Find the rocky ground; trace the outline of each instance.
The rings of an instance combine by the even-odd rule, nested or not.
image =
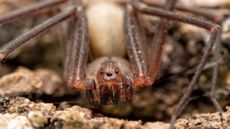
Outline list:
[[[93,106],[89,105],[85,97],[84,93],[67,88],[63,80],[63,69],[62,65],[63,55],[62,47],[61,43],[63,42],[62,38],[63,34],[60,27],[56,27],[44,35],[32,41],[26,46],[11,54],[6,61],[1,64],[0,75],[0,128],[14,129],[15,127],[19,127],[28,129],[37,128],[160,128],[164,129],[169,127],[169,121],[175,107],[183,93],[193,74],[196,66],[199,61],[202,51],[209,34],[205,31],[189,25],[173,23],[169,32],[163,52],[161,69],[156,83],[151,87],[142,89],[135,94],[131,103],[124,105],[103,105]],[[227,0],[214,0],[205,3],[197,1],[181,0],[185,5],[192,5],[212,10],[223,18],[219,23],[223,29],[221,36],[221,45],[220,47],[222,59],[218,60],[220,64],[217,83],[214,94],[218,102],[224,110],[223,114],[217,111],[208,96],[210,92],[212,73],[212,64],[216,62],[212,54],[200,78],[198,85],[192,94],[190,102],[174,126],[179,129],[192,128],[212,128],[217,129],[221,128],[226,129],[230,127],[230,93],[230,31],[230,2]],[[21,20],[8,24],[0,26],[0,46],[18,35],[29,30],[30,28],[46,19],[49,16],[43,16],[39,18],[34,18],[27,20]],[[0,14],[2,14],[35,2],[43,0],[19,0],[2,0],[0,3]],[[154,33],[154,28],[153,24],[157,21],[153,18],[150,25],[146,23],[146,35],[151,38]]]
[[[99,117],[94,115],[91,110],[76,105],[69,108],[65,108],[64,110],[58,110],[53,104],[47,103],[35,103],[26,98],[20,97],[8,98],[10,97],[1,97],[0,100],[0,128],[5,129],[5,128],[10,129],[16,129],[14,128],[23,129],[28,129],[39,128],[48,129],[52,128],[57,129],[74,129],[78,128],[83,129],[93,129],[97,128],[102,129],[154,129],[168,129],[169,125],[168,123],[158,122],[142,122],[141,120],[137,121],[132,121],[128,120],[105,117]],[[228,106],[227,111],[223,113],[216,113],[196,114],[192,115],[189,119],[178,119],[175,125],[175,129],[200,128],[211,128],[218,129],[225,128],[227,129],[230,125],[229,118],[230,120],[230,111]]]

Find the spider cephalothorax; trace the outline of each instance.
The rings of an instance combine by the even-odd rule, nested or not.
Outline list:
[[[114,57],[112,58],[100,58],[92,62],[92,63],[88,65],[87,70],[87,76],[88,80],[86,84],[88,89],[86,92],[87,96],[91,103],[96,104],[96,103],[109,104],[115,104],[120,102],[125,103],[131,100],[133,92],[132,86],[132,82],[131,77],[133,76],[128,62],[125,60],[121,58]]]

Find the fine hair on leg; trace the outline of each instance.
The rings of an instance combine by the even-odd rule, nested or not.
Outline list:
[[[42,33],[46,31],[55,25],[72,17],[75,13],[76,7],[71,7],[66,10],[54,16],[40,24],[36,26],[30,30],[18,37],[7,43],[0,48],[0,62],[4,59],[13,51],[19,47],[23,45],[28,41]]]
[[[35,4],[29,5],[20,9],[18,9],[14,11],[4,14],[3,13],[0,17],[0,25],[3,24],[9,23],[15,21],[13,20],[20,19],[30,17],[36,15],[37,15],[45,10],[47,10],[47,12],[48,12],[52,11],[52,7],[54,7],[67,1],[65,0],[49,0]]]

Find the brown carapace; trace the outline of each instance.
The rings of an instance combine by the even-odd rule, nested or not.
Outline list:
[[[114,58],[109,58],[103,57],[105,58],[100,58],[95,60],[94,62],[89,65],[86,71],[87,75],[87,83],[86,85],[88,90],[86,90],[86,94],[91,104],[109,104],[126,103],[130,101],[131,101],[132,95],[133,94],[132,83],[131,77],[133,76],[128,63],[127,61],[121,58],[113,57]],[[99,67],[94,67],[97,66]]]

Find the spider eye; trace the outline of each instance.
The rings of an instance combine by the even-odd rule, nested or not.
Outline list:
[[[118,71],[114,72],[117,74],[120,72]]]

